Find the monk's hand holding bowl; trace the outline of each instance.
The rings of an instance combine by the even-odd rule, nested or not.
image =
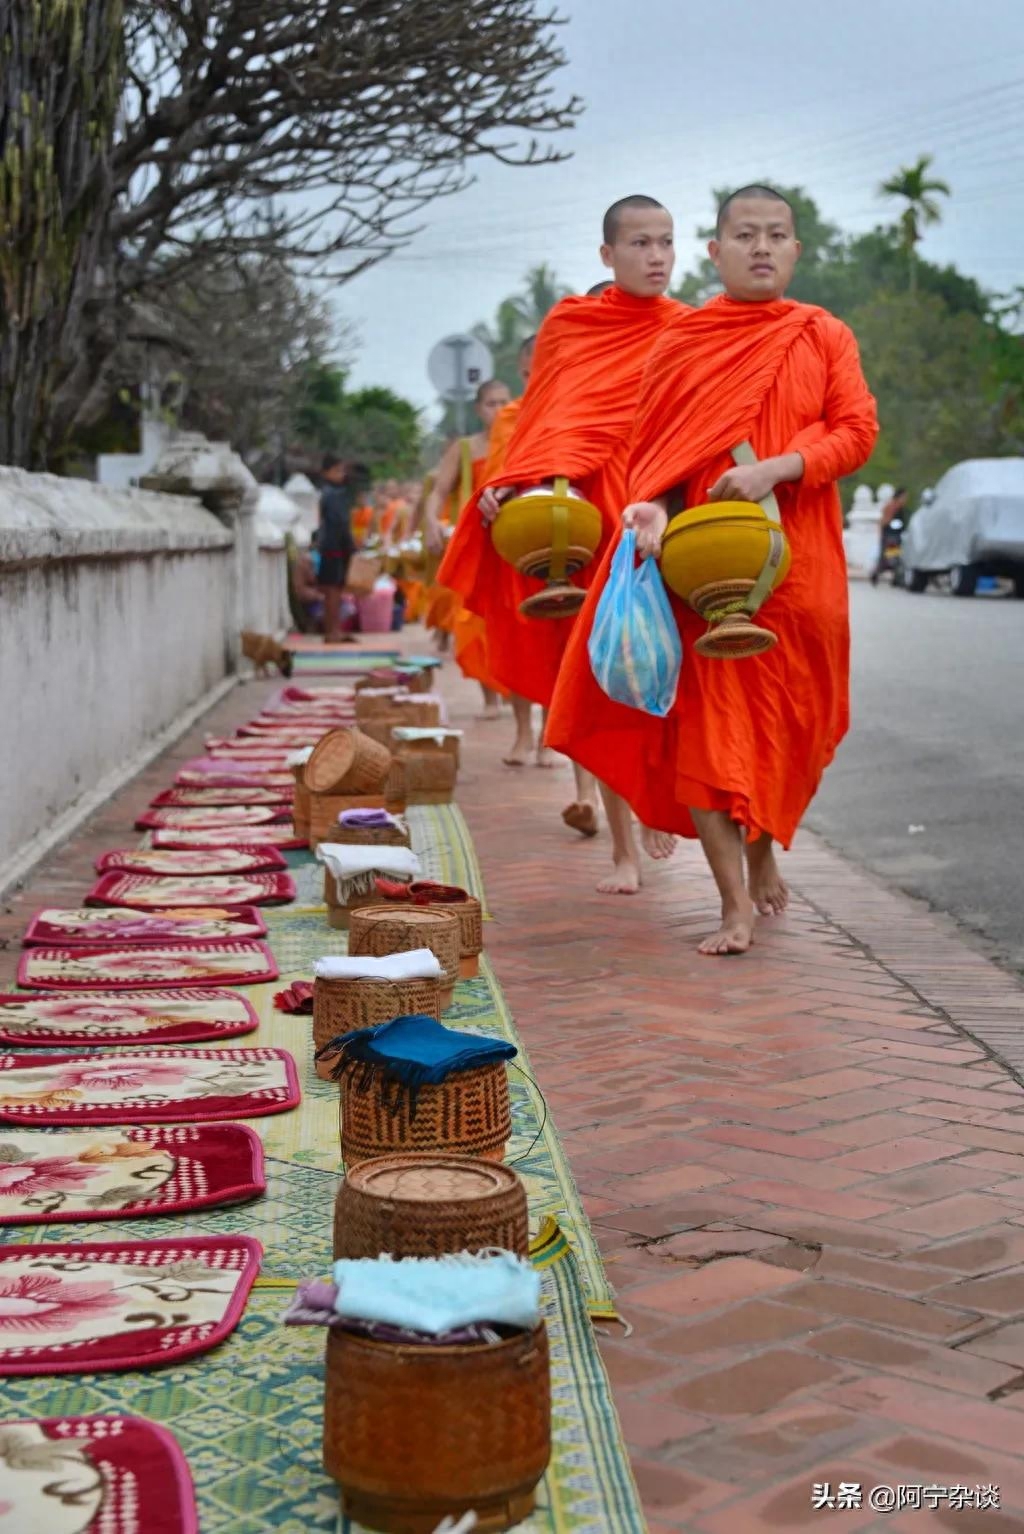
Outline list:
[[[662,539],[668,524],[667,510],[659,504],[650,502],[638,502],[628,506],[622,514],[623,526],[635,530],[637,551],[641,558],[657,557],[660,555]]]
[[[478,503],[481,516],[485,526],[489,526],[497,518],[503,502],[515,494],[516,486],[499,486],[486,488],[481,494]]]

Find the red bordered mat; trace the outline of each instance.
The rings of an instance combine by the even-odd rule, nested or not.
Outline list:
[[[266,1191],[262,1147],[259,1137],[246,1126],[228,1123],[64,1130],[60,1134],[0,1126],[0,1225],[141,1218],[241,1203]]]
[[[266,787],[258,785],[244,786],[221,786],[172,787],[158,794],[151,802],[151,808],[183,807],[188,808],[205,808],[214,807],[286,805],[291,803],[293,795],[290,787],[283,785],[276,787]]]
[[[58,1243],[0,1249],[0,1376],[98,1372],[157,1367],[207,1351],[228,1337],[241,1316],[262,1257],[261,1243],[244,1236],[212,1236],[127,1242]]]
[[[0,1461],[0,1534],[27,1534],[45,1530],[49,1534],[200,1534],[194,1489],[186,1460],[174,1437],[161,1425],[133,1416],[91,1416],[0,1422],[0,1436],[5,1450]]]
[[[173,781],[174,786],[207,788],[223,786],[243,787],[254,786],[278,787],[290,790],[295,786],[291,770],[272,770],[241,768],[206,758],[199,758],[186,765],[177,772]]]
[[[240,991],[193,988],[140,991],[83,991],[59,994],[24,991],[0,995],[0,1046],[30,1048],[64,1048],[71,1046],[181,1044],[244,1035],[257,1030],[259,1018],[253,1006]]]
[[[32,1126],[193,1122],[206,1123],[224,1119],[244,1119],[286,1111],[297,1105],[301,1097],[293,1058],[286,1051],[267,1047],[250,1049],[145,1051],[52,1057],[0,1055],[0,1120]]]
[[[112,850],[100,856],[95,865],[97,873],[127,872],[158,876],[182,877],[211,874],[241,874],[281,870],[288,866],[280,851],[272,846],[235,844],[236,827],[226,826],[218,829],[218,834],[224,840],[204,850],[200,848],[169,849],[162,847],[141,847]]]
[[[53,991],[146,989],[152,987],[220,986],[260,983],[276,978],[279,970],[268,946],[259,940],[228,940],[193,943],[166,943],[147,947],[110,944],[91,946],[36,947],[22,951],[16,976],[19,987]]]
[[[151,809],[136,819],[135,826],[141,830],[164,828],[195,829],[211,826],[225,826],[236,827],[269,824],[290,819],[292,810],[286,805],[251,806],[241,805],[202,808],[174,807]]]
[[[266,921],[255,907],[213,907],[137,912],[128,909],[72,908],[47,908],[34,914],[22,940],[23,946],[58,945],[90,946],[110,941],[119,944],[148,945],[164,940],[189,942],[233,938],[259,938],[266,935]]]
[[[85,897],[88,905],[123,907],[151,910],[169,907],[204,907],[212,905],[239,907],[270,904],[283,904],[294,900],[297,891],[293,879],[285,873],[259,873],[229,876],[152,877],[134,874],[110,873],[102,876]]]
[[[293,826],[283,824],[244,828],[212,827],[194,831],[160,830],[151,833],[153,848],[164,850],[184,850],[219,847],[224,842],[235,848],[276,848],[280,851],[295,850],[309,845],[307,839],[295,836]]]

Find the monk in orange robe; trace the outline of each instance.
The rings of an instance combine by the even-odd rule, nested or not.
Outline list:
[[[482,680],[484,676],[493,677],[493,669],[490,662],[486,626],[483,619],[464,605],[459,613],[454,630],[455,657],[464,673]],[[502,759],[508,766],[523,766],[535,751],[537,764],[543,766],[554,765],[554,760],[542,740],[535,745],[532,717],[533,701],[511,693],[510,700],[516,723],[516,735],[512,750]],[[501,475],[522,406],[523,395],[503,407],[494,420],[489,437],[489,451],[483,470],[483,482],[488,483]],[[528,383],[536,336],[530,336],[520,346],[517,357],[517,367],[524,385]],[[506,692],[499,684],[494,683],[496,690]]]
[[[722,926],[700,946],[703,954],[738,954],[751,946],[756,912],[768,915],[784,911],[789,895],[775,860],[774,843],[787,847],[848,725],[849,630],[847,581],[837,480],[864,465],[878,436],[875,403],[864,380],[853,334],[827,311],[783,298],[800,252],[790,204],[770,189],[752,186],[730,196],[720,211],[717,236],[708,246],[726,293],[676,320],[652,354],[639,403],[624,521],[635,526],[641,555],[658,555],[670,511],[722,500],[759,502],[775,490],[792,558],[790,573],[758,613],[758,624],[778,635],[775,647],[751,659],[702,658],[693,647],[707,624],[673,595],[685,652],[676,702],[665,720],[614,703],[596,686],[586,645],[611,558],[591,590],[563,667],[549,722],[549,743],[580,758],[627,799],[645,825],[700,839],[722,898]],[[732,450],[750,443],[758,461],[738,467]]]
[[[488,456],[490,431],[500,410],[511,401],[508,386],[498,380],[490,380],[480,385],[474,402],[482,430],[468,438],[458,439],[449,446],[438,467],[432,488],[424,506],[424,542],[429,551],[438,554],[443,546],[442,519],[456,524],[461,514],[485,483],[483,473]],[[463,605],[462,595],[446,586],[439,572],[437,585],[425,618],[426,625],[452,636]],[[474,669],[466,672],[480,682],[484,698],[484,719],[500,718],[500,695],[503,690],[487,671],[482,653],[475,649],[470,658]]]
[[[503,469],[487,487],[459,524],[441,566],[440,580],[461,593],[469,608],[485,620],[489,658],[494,677],[512,693],[548,708],[574,619],[532,619],[519,614],[519,603],[542,584],[519,574],[496,553],[488,530],[503,501],[521,489],[563,474],[603,513],[602,543],[592,563],[572,579],[585,588],[599,569],[601,551],[614,534],[624,499],[628,446],[643,369],[658,337],[680,312],[680,305],[665,297],[674,261],[672,219],[652,197],[630,196],[613,205],[605,216],[601,260],[613,271],[614,284],[598,296],[569,297],[557,304],[545,319],[538,334],[529,383]],[[597,831],[597,786],[577,763],[577,800],[562,814],[567,823],[587,835]],[[618,864],[638,863],[628,807],[611,796],[604,796]]]

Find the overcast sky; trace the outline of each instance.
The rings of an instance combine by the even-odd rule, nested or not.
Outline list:
[[[677,274],[693,263],[698,249],[693,230],[708,220],[711,187],[765,178],[806,188],[833,222],[859,232],[895,214],[876,194],[879,181],[925,152],[954,190],[940,228],[928,230],[922,253],[931,260],[952,262],[998,292],[1024,283],[1024,4],[1019,0],[860,0],[842,7],[831,0],[645,0],[559,0],[558,9],[569,21],[560,34],[569,62],[555,84],[584,98],[587,107],[576,128],[559,140],[573,156],[558,166],[523,171],[478,161],[476,185],[429,208],[414,244],[339,290],[338,311],[357,326],[361,344],[351,383],[389,385],[424,407],[434,403],[424,361],[436,339],[490,318],[501,299],[518,288],[526,269],[546,260],[565,283],[580,292],[603,276],[597,252],[604,207],[626,193],[643,192],[662,200],[677,219]]]

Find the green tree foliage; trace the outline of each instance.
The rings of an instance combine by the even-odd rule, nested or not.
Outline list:
[[[494,376],[508,385],[514,395],[521,393],[521,381],[518,370],[518,351],[523,341],[537,331],[548,312],[572,291],[559,281],[555,273],[545,262],[528,271],[520,291],[502,301],[491,324],[481,323],[473,327],[472,333],[488,345],[494,358]]]
[[[294,412],[291,440],[294,452],[314,462],[327,450],[366,463],[376,478],[401,477],[417,472],[423,427],[415,406],[387,388],[372,387],[346,392],[344,371],[329,363],[314,363],[304,370],[300,395]]]
[[[950,188],[946,182],[929,174],[933,156],[923,154],[913,165],[903,167],[879,186],[879,194],[884,197],[901,199],[906,203],[899,222],[902,247],[907,259],[910,291],[915,293],[917,286],[918,245],[922,238],[922,226],[940,223],[942,215],[942,206],[938,200],[939,196],[950,197]]]
[[[997,300],[953,266],[936,266],[913,254],[916,291],[910,291],[908,264],[910,257],[906,222],[851,237],[823,218],[816,204],[801,187],[777,187],[793,206],[803,252],[788,296],[820,305],[847,322],[858,338],[866,376],[878,400],[882,430],[875,454],[857,480],[905,484],[916,495],[962,457],[1024,453],[1024,337],[1017,333],[1024,315],[1024,297],[1019,293]],[[683,278],[673,296],[697,305],[721,291],[714,265],[706,257]],[[926,157],[907,172],[907,190],[918,199],[916,219],[930,221],[919,199],[931,201],[946,188],[929,177]],[[711,194],[716,208],[728,193],[718,188]],[[697,235],[708,240],[715,231],[705,226]]]

